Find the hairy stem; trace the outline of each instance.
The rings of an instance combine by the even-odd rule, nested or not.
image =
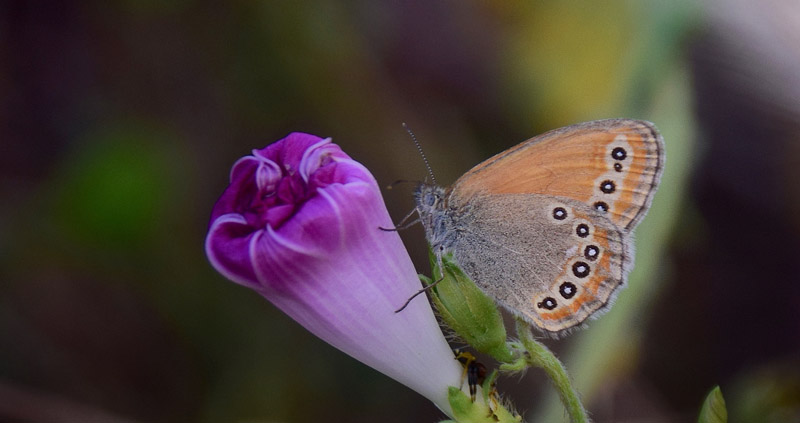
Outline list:
[[[516,330],[522,344],[529,355],[528,360],[529,365],[543,369],[551,380],[557,391],[563,404],[567,411],[572,423],[588,423],[589,421],[585,410],[576,392],[572,386],[569,378],[563,365],[546,346],[538,342],[531,337],[530,326],[526,322],[521,319],[517,318],[516,323]]]

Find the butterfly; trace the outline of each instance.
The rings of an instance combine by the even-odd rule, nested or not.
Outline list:
[[[660,180],[665,160],[663,138],[651,122],[626,119],[609,119],[576,124],[544,133],[494,156],[475,166],[447,189],[423,182],[415,190],[416,210],[424,227],[427,239],[440,263],[443,256],[451,254],[457,265],[487,294],[500,304],[544,332],[558,336],[598,315],[610,306],[632,267],[634,256],[633,231],[648,211]]]

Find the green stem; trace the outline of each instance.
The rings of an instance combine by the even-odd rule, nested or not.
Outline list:
[[[542,368],[551,380],[557,390],[563,405],[566,409],[572,423],[588,423],[589,421],[584,408],[576,392],[572,386],[565,369],[563,365],[547,347],[532,338],[529,324],[522,319],[516,318],[516,329],[521,342],[530,356],[529,361],[531,366]]]

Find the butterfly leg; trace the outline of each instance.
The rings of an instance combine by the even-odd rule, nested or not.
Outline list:
[[[398,231],[406,229],[420,222],[419,218],[413,220],[412,222],[404,223],[411,218],[417,210],[413,209],[393,228],[387,228],[379,227],[380,230],[387,231]]]
[[[415,293],[402,305],[399,309],[395,310],[395,313],[398,313],[405,309],[410,303],[414,298],[432,288],[444,279],[444,275],[441,278],[426,286]]]

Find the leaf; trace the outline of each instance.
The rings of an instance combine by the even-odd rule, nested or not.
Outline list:
[[[725,402],[720,389],[717,385],[707,396],[699,414],[698,423],[727,423],[727,412]]]

